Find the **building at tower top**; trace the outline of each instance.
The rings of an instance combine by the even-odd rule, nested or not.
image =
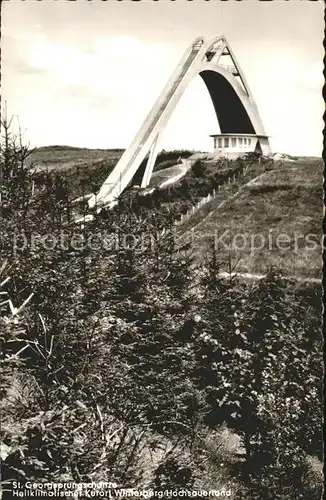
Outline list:
[[[253,152],[260,154],[267,154],[270,152],[268,140],[268,135],[249,134],[247,133],[242,134],[238,133],[222,133],[220,134],[213,134],[209,136],[213,138],[214,144],[214,156],[219,157],[225,157],[230,159],[234,159],[242,156],[248,153]]]

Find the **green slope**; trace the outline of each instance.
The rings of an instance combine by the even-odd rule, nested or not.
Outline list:
[[[276,166],[277,170],[268,172],[249,183],[233,197],[222,206],[212,211],[193,228],[198,255],[204,255],[209,240],[214,238],[222,263],[229,260],[233,263],[238,261],[237,272],[264,273],[272,266],[280,267],[287,275],[306,277],[321,277],[321,244],[323,207],[322,202],[322,162],[301,162],[297,164],[292,163]]]

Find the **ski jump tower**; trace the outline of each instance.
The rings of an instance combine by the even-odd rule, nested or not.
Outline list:
[[[270,147],[257,107],[246,80],[233,52],[224,36],[218,36],[206,41],[201,37],[196,39],[188,48],[144,122],[131,144],[125,151],[121,158],[96,195],[92,195],[89,201],[89,206],[109,206],[114,203],[130,182],[147,154],[149,155],[141,185],[142,189],[148,186],[157,156],[160,137],[168,121],[180,98],[193,78],[199,74],[203,80],[209,92],[216,114],[220,129],[222,134],[252,134],[258,136],[263,154],[270,154]]]

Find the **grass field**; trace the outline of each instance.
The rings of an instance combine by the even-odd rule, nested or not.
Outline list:
[[[218,250],[222,262],[238,262],[237,272],[264,273],[272,266],[282,269],[285,274],[307,278],[321,276],[321,243],[323,210],[322,209],[322,162],[305,162],[301,161],[296,164],[292,163],[276,166],[278,170],[267,172],[244,186],[238,193],[223,204],[220,208],[212,207],[210,211],[194,228],[194,237],[199,255],[204,255],[209,240],[215,239],[215,246]]]
[[[98,191],[105,180],[116,165],[121,157],[124,151],[123,149],[95,149],[81,148],[66,146],[48,146],[35,149],[28,158],[28,164],[33,166],[39,171],[45,170],[59,174],[68,181],[71,197],[79,197],[86,194]],[[181,157],[186,158],[194,152],[184,150],[166,151],[162,150],[158,155],[156,164],[154,168],[154,173],[153,180],[154,184],[160,181],[161,179],[166,180],[171,175],[170,166],[176,164]],[[134,179],[134,183],[140,183],[140,179]],[[142,168],[138,169],[144,171],[145,159]],[[156,173],[159,174],[155,179]]]
[[[31,154],[28,159],[29,164],[34,166],[38,172],[46,170],[50,172],[57,173],[69,183],[69,190],[71,198],[75,198],[98,190],[118,161],[123,153],[123,149],[98,149],[78,148],[66,146],[50,146],[35,149]]]
[[[93,149],[64,146],[49,146],[35,149],[29,157],[29,162],[35,164],[40,168],[46,167],[50,170],[63,171],[78,166],[89,167],[95,163],[106,160],[112,161],[113,160],[118,161],[123,152],[123,149]]]

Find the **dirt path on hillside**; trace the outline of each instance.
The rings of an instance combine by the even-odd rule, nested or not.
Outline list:
[[[227,273],[229,272],[220,272],[219,274],[222,278],[226,278],[239,277],[239,278],[251,280],[251,279],[260,280],[266,277],[266,274],[245,273],[237,272]],[[298,282],[303,283],[303,282],[321,284],[322,280],[323,279],[305,277],[303,278],[295,276],[285,276],[287,277],[283,277],[289,281],[290,281],[294,280]]]
[[[154,171],[151,177],[149,187],[155,187],[162,188],[166,187],[175,183],[183,177],[185,176],[188,171],[191,167],[191,163],[187,160],[185,160],[181,163],[178,163],[172,166],[165,169]]]
[[[168,186],[168,185],[176,183],[180,178],[184,177],[184,176],[187,171],[185,168],[185,171],[183,171],[177,174],[173,177],[166,180],[158,186],[161,188]]]

